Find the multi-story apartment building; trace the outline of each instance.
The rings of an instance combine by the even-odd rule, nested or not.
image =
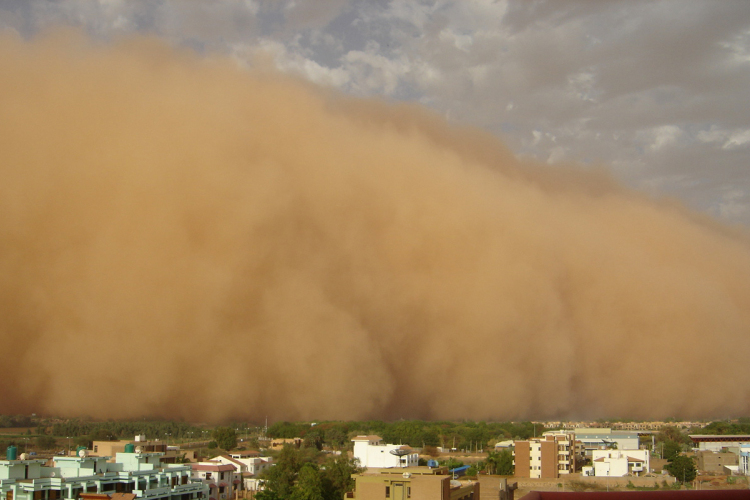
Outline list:
[[[208,488],[203,484],[190,481],[191,470],[189,465],[175,464],[162,464],[160,460],[162,453],[127,453],[117,453],[114,462],[109,462],[107,457],[73,456],[53,457],[53,467],[45,466],[46,460],[0,460],[0,495],[7,500],[74,500],[85,494],[106,494],[111,496],[122,493],[134,494],[136,498],[151,500],[195,500],[208,498]]]
[[[544,478],[557,478],[575,471],[575,436],[571,433],[553,433],[545,433],[544,437],[515,442],[514,458],[515,472],[515,477]]]

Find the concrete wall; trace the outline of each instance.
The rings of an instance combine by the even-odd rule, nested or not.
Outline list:
[[[557,443],[554,441],[541,441],[541,469],[540,478],[554,478],[558,477]]]
[[[444,493],[447,484],[449,490],[450,480],[450,476],[412,476],[411,481],[412,488],[411,493],[411,500],[431,500],[444,499]]]
[[[721,474],[725,465],[738,465],[738,457],[735,453],[727,452],[721,452],[701,451],[696,454],[696,464],[698,469],[702,471]]]
[[[516,477],[530,477],[530,454],[529,441],[517,441],[515,444],[514,458],[515,464],[515,473]]]

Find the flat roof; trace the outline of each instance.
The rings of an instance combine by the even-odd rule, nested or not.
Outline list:
[[[750,435],[689,435],[690,439],[696,442],[729,442],[750,441]]]

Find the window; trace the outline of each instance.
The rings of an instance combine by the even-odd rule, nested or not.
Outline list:
[[[205,479],[211,479],[211,472],[206,472],[205,475]]]
[[[385,489],[385,498],[390,498],[390,486],[386,486]]]
[[[409,485],[407,488],[407,498],[411,498],[411,489]]]
[[[224,480],[225,473],[224,472],[220,472],[220,480]]]

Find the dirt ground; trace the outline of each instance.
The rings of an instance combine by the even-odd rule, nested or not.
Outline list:
[[[586,486],[586,491],[631,491],[627,486],[630,481],[635,487],[652,487],[657,483],[661,489],[665,480],[669,486],[675,483],[675,479],[666,475],[655,475],[651,477],[596,478],[590,477],[583,478],[578,474],[573,474],[568,477],[557,479],[536,479],[507,477],[508,484],[517,483],[518,488],[515,492],[515,498],[518,499],[532,491],[584,491],[581,487]],[[699,476],[691,486],[691,489],[699,490],[748,489],[748,479],[740,476]],[[497,500],[501,476],[493,476],[479,475],[478,479],[480,483],[481,500]]]

